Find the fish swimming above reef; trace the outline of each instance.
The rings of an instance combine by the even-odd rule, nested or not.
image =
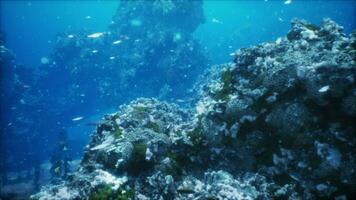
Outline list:
[[[87,36],[89,38],[96,38],[100,37],[104,35],[104,32],[96,32],[98,33],[94,33]]]
[[[76,117],[71,120],[73,121],[79,121],[83,119],[85,117],[83,117],[79,116],[81,117]]]
[[[284,4],[287,5],[292,3],[292,0],[288,0],[284,1]]]

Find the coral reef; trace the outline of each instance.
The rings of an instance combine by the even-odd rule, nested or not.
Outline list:
[[[320,27],[298,20],[292,21],[292,27],[286,37],[280,38],[275,42],[265,43],[249,48],[236,50],[234,62],[212,68],[203,79],[198,87],[199,99],[194,110],[185,109],[153,99],[139,99],[120,108],[119,112],[105,116],[105,121],[97,127],[87,148],[79,170],[70,176],[69,180],[60,185],[44,187],[33,199],[138,199],[229,199],[233,200],[252,199],[348,199],[355,189],[355,112],[355,34],[348,37],[341,32],[342,28],[329,19],[325,19]]]
[[[253,169],[270,178],[276,183],[280,185],[291,183],[297,187],[299,197],[303,199],[324,198],[346,193],[351,194],[354,189],[355,173],[350,169],[355,169],[354,157],[355,137],[355,116],[352,111],[355,100],[354,90],[355,86],[355,51],[351,49],[355,42],[355,34],[349,38],[342,34],[341,27],[329,19],[325,19],[319,28],[304,21],[294,20],[291,29],[286,37],[277,39],[275,43],[266,43],[250,48],[236,51],[234,63],[226,66],[210,82],[201,87],[201,99],[198,103],[198,115],[202,122],[204,130],[202,132],[207,139],[209,146],[223,149],[218,154],[226,159],[240,161],[238,165],[230,162],[224,162],[224,169],[229,169],[233,171],[249,171]],[[228,136],[228,148],[223,144]],[[345,102],[349,102],[346,110]]]
[[[191,35],[197,26],[204,22],[202,6],[202,1],[187,2],[183,1],[117,1],[119,6],[110,26],[107,30],[94,33],[87,30],[77,31],[73,30],[59,34],[53,41],[53,49],[48,56],[42,58],[40,67],[27,68],[16,63],[14,54],[5,46],[4,35],[0,32],[0,56],[1,84],[0,156],[2,160],[0,164],[0,175],[6,177],[7,169],[14,170],[18,168],[24,168],[31,169],[36,159],[41,163],[46,158],[56,142],[55,135],[63,129],[79,124],[72,119],[82,119],[89,120],[86,116],[115,107],[138,97],[157,97],[168,100],[186,97],[187,89],[193,84],[199,73],[206,66],[207,60],[199,42]],[[75,147],[69,147],[70,154],[82,152],[83,141],[77,140]],[[151,134],[161,131],[163,127],[156,123],[150,122],[145,126],[150,127]],[[118,139],[121,135],[121,129],[116,129],[114,137]],[[23,147],[23,152],[16,151],[18,145]]]

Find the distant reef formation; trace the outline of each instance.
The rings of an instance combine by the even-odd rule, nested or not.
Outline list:
[[[154,99],[140,98],[127,105],[121,106],[118,112],[104,117],[103,121],[92,135],[90,143],[87,147],[79,169],[60,185],[47,185],[31,199],[87,199],[91,200],[106,199],[137,199],[141,200],[156,199],[175,199],[180,200],[195,199],[204,200],[281,199],[351,199],[356,185],[355,118],[356,114],[355,59],[356,49],[355,32],[348,37],[342,33],[342,27],[329,19],[325,19],[320,26],[297,20],[292,21],[292,27],[286,37],[279,38],[274,42],[265,43],[249,48],[241,49],[235,52],[234,62],[214,67],[205,73],[196,88],[199,95],[195,108],[187,109]]]
[[[203,2],[199,0],[194,2],[184,1],[150,1],[139,0],[135,1],[117,1],[119,6],[108,28],[99,32],[79,31],[70,31],[58,34],[54,41],[54,46],[52,51],[41,59],[41,65],[35,68],[26,67],[16,63],[15,55],[5,46],[4,37],[0,32],[0,65],[1,74],[6,74],[1,78],[0,149],[0,154],[3,161],[0,165],[0,177],[5,176],[12,169],[28,169],[32,167],[36,160],[42,160],[46,153],[43,149],[51,150],[56,142],[56,135],[63,130],[76,124],[75,119],[81,119],[128,102],[139,97],[156,97],[160,99],[171,100],[186,98],[199,73],[207,66],[208,61],[202,48],[197,40],[193,37],[192,33],[200,24],[204,23]],[[17,152],[17,145],[23,146],[24,151]],[[19,163],[12,162],[20,159]]]
[[[79,107],[86,107],[87,114],[101,108],[120,104],[139,97],[158,97],[162,99],[176,99],[186,97],[187,91],[198,76],[200,71],[205,68],[208,62],[204,52],[199,43],[192,34],[197,27],[204,22],[204,15],[202,7],[202,1],[140,1],[118,1],[119,6],[107,30],[100,32],[90,32],[86,31],[76,32],[66,32],[58,35],[53,51],[41,68],[42,72],[39,78],[38,85],[43,95],[43,99],[55,113],[65,113],[70,114]],[[59,105],[54,107],[49,105]]]

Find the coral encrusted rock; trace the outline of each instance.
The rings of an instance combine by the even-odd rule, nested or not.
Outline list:
[[[151,99],[140,99],[120,108],[119,112],[105,117],[92,136],[91,142],[86,149],[80,168],[64,182],[60,185],[44,187],[41,192],[33,196],[34,199],[171,199],[187,200],[192,199],[206,200],[289,199],[350,199],[356,185],[355,118],[355,33],[349,37],[342,33],[342,27],[329,19],[325,19],[320,26],[297,20],[292,21],[292,28],[286,37],[279,38],[274,42],[266,43],[236,51],[234,62],[212,68],[200,82],[198,87],[199,97],[195,107],[189,109]]]

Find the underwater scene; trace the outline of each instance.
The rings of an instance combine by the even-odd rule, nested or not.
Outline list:
[[[0,0],[0,200],[263,200],[316,200],[320,199],[353,200],[356,189],[356,0],[129,0],[53,1],[37,0],[20,1]]]

